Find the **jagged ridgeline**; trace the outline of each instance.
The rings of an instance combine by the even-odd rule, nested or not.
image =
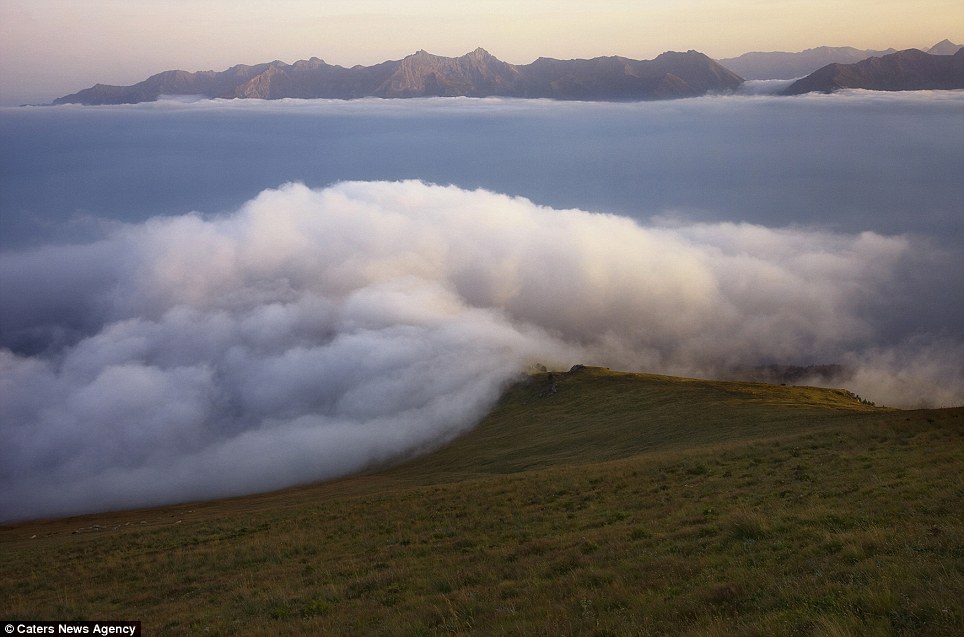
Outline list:
[[[350,99],[367,97],[400,98],[448,96],[542,98],[573,100],[648,100],[699,96],[711,92],[732,90],[742,85],[743,79],[700,52],[666,52],[651,60],[636,60],[616,56],[574,60],[560,60],[542,57],[528,65],[515,65],[504,62],[480,48],[458,58],[443,57],[420,51],[401,60],[348,68],[329,64],[315,57],[290,64],[278,61],[251,66],[237,65],[223,71],[164,71],[132,86],[114,86],[101,84],[58,99],[53,103],[118,104],[154,101],[163,95],[198,95],[209,98],[257,98],[262,99],[305,98]]]

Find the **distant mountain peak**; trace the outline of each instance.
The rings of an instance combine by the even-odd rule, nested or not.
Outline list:
[[[944,39],[930,48],[927,52],[934,55],[955,55],[964,45],[955,44],[948,39]]]

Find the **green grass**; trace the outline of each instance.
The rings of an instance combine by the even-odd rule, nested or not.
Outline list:
[[[394,467],[339,481],[253,497],[0,527],[0,616],[7,618],[140,618],[150,635],[956,635],[964,633],[964,409],[901,411],[874,408],[841,391],[742,383],[709,382],[585,369],[573,373],[535,376],[513,387],[481,425],[441,450]]]

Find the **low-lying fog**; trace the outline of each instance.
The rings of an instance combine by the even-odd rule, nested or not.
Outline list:
[[[936,93],[878,94],[862,92],[797,98],[719,97],[641,104],[604,104],[462,99],[337,102],[167,102],[128,106],[0,109],[0,519],[15,519],[246,493],[347,474],[374,462],[438,446],[474,424],[515,376],[534,361],[564,368],[574,363],[706,377],[760,365],[843,364],[843,385],[870,400],[896,406],[964,404],[964,126],[964,91]]]

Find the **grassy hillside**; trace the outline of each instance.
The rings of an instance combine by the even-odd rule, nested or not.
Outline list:
[[[430,477],[506,473],[570,464],[584,464],[616,459],[645,452],[691,449],[709,444],[786,434],[804,427],[815,428],[858,413],[881,413],[846,391],[733,382],[704,381],[645,374],[615,372],[607,369],[578,367],[570,372],[535,375],[511,389],[486,421],[455,444],[428,457],[422,457],[405,469]]]
[[[958,635],[964,630],[964,409],[901,411],[873,408],[840,391],[743,383],[708,382],[584,369],[570,373],[535,376],[513,387],[480,426],[444,449],[389,469],[353,478],[249,498],[0,527],[0,618],[141,618],[147,635],[273,635]]]

